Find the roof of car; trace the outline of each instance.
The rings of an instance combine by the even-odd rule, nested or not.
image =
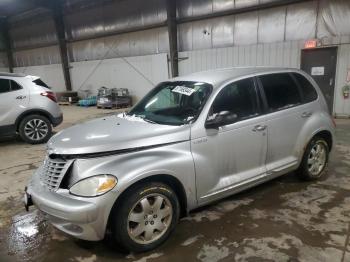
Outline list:
[[[0,77],[23,77],[27,76],[25,75],[26,74],[16,73],[0,72]]]
[[[288,68],[266,67],[233,67],[231,68],[217,69],[213,70],[197,72],[184,76],[177,77],[172,79],[172,81],[190,81],[205,82],[211,84],[215,87],[227,81],[246,76],[255,75],[257,74],[268,73],[286,72],[301,71],[294,68]]]

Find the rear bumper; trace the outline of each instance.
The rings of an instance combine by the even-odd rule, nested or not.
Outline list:
[[[100,197],[86,198],[75,197],[69,194],[69,191],[64,189],[60,189],[56,192],[50,191],[43,186],[38,178],[38,174],[36,173],[27,188],[27,192],[30,196],[33,203],[38,209],[42,211],[50,222],[58,229],[68,234],[81,239],[93,241],[97,241],[104,238],[109,215],[111,208],[116,198],[115,192],[110,192]]]
[[[55,127],[59,125],[63,122],[63,114],[59,115],[61,116],[54,118],[56,117],[52,117],[51,120],[53,126]]]

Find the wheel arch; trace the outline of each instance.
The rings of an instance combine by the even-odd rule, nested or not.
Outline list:
[[[316,137],[320,137],[324,139],[327,143],[329,147],[329,151],[331,151],[333,146],[333,137],[332,133],[328,130],[320,130],[318,131],[312,135],[312,137],[308,140],[306,145],[305,146],[304,150],[305,150],[307,146],[310,142],[311,141]]]
[[[175,177],[171,175],[165,174],[159,174],[155,175],[152,175],[141,179],[128,186],[119,196],[116,200],[112,208],[112,209],[116,206],[118,206],[121,201],[126,197],[126,195],[136,187],[143,183],[158,182],[163,183],[167,185],[173,189],[178,198],[180,206],[180,215],[181,217],[186,216],[188,212],[187,209],[187,197],[185,189],[181,182]]]
[[[40,115],[46,117],[50,121],[51,125],[53,121],[52,120],[53,118],[51,114],[45,110],[41,109],[31,109],[26,111],[25,111],[20,114],[17,118],[15,122],[15,127],[17,132],[18,131],[21,121],[26,117],[32,115]]]

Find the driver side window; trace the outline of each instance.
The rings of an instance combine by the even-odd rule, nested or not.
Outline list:
[[[214,101],[212,107],[212,116],[221,113],[219,112],[227,111],[237,116],[235,121],[239,121],[247,119],[259,115],[259,109],[257,97],[256,90],[253,79],[249,78],[234,82],[223,88],[217,96]]]

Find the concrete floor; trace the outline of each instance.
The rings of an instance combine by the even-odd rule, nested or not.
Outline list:
[[[121,254],[105,242],[87,242],[74,239],[54,229],[34,207],[29,213],[25,212],[21,201],[23,189],[29,177],[42,161],[45,153],[45,145],[30,146],[20,141],[0,141],[0,261],[48,261],[52,262],[61,261],[93,262],[98,261],[137,261],[141,262],[158,261],[312,261],[350,261],[350,120],[338,120],[337,125],[337,142],[332,153],[327,176],[317,183],[302,182],[292,173],[194,212],[188,217],[181,220],[171,238],[161,247],[151,252],[143,254]],[[112,111],[91,108],[63,107],[65,119],[59,130],[77,122],[103,115]]]

